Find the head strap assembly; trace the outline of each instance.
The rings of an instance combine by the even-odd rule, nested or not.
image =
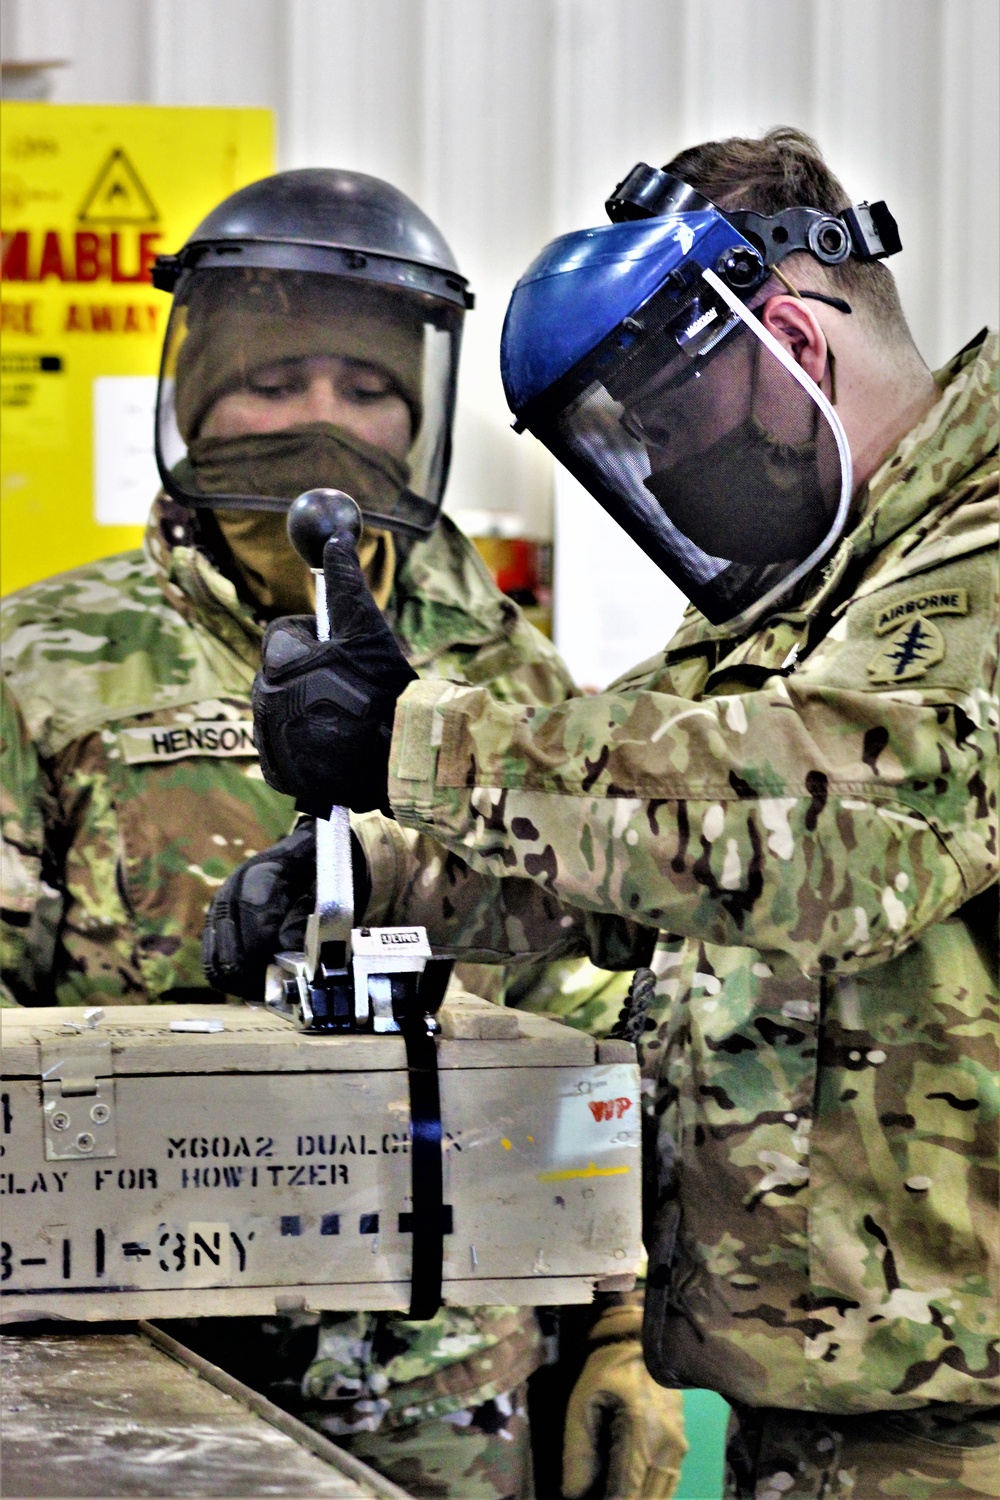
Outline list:
[[[792,253],[805,251],[825,265],[836,266],[852,255],[860,261],[874,261],[899,252],[902,247],[895,219],[883,200],[873,204],[864,202],[845,209],[838,217],[813,208],[795,206],[770,216],[742,210],[724,211],[674,175],[639,162],[615,189],[604,206],[613,223],[692,212],[712,207],[733,225],[759,252],[758,262],[745,250],[730,257],[732,263],[720,268],[720,273],[740,295],[753,291],[779,263]]]

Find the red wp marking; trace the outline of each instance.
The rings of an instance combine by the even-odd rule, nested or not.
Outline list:
[[[596,1121],[610,1121],[614,1119],[620,1119],[625,1112],[632,1107],[632,1100],[625,1096],[612,1099],[588,1101],[588,1106]]]

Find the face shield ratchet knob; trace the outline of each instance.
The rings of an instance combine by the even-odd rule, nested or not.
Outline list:
[[[723,254],[717,263],[717,272],[722,279],[738,293],[744,293],[753,289],[764,279],[765,270],[763,259],[757,250],[748,246],[739,246],[732,248]]]

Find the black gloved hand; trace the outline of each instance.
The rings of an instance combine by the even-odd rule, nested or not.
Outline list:
[[[217,891],[208,910],[202,938],[201,963],[211,986],[249,1000],[263,1000],[265,974],[277,951],[302,948],[306,918],[315,901],[315,821],[309,818],[301,820],[293,831],[273,847],[252,856],[234,871]]]
[[[305,817],[281,842],[245,861],[219,888],[208,910],[201,948],[202,967],[210,984],[221,992],[263,1002],[266,970],[279,951],[303,951],[307,919],[315,904],[315,874],[316,862],[315,819]],[[355,911],[360,921],[370,897],[370,878],[362,846],[352,832],[351,837]]]
[[[262,670],[253,682],[255,738],[265,779],[272,787],[295,797],[298,810],[326,818],[335,803],[362,812],[377,808],[389,812],[387,792],[388,759],[396,698],[416,675],[405,659],[366,584],[352,543],[344,534],[335,534],[326,544],[323,559],[332,638],[328,643],[317,642],[314,620],[299,615],[273,621],[264,638]]]

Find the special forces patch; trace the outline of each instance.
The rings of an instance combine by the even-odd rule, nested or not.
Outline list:
[[[941,661],[945,655],[945,641],[941,631],[931,620],[919,616],[897,629],[882,646],[878,653],[867,665],[868,674],[874,684],[894,684],[920,677],[933,665]]]

